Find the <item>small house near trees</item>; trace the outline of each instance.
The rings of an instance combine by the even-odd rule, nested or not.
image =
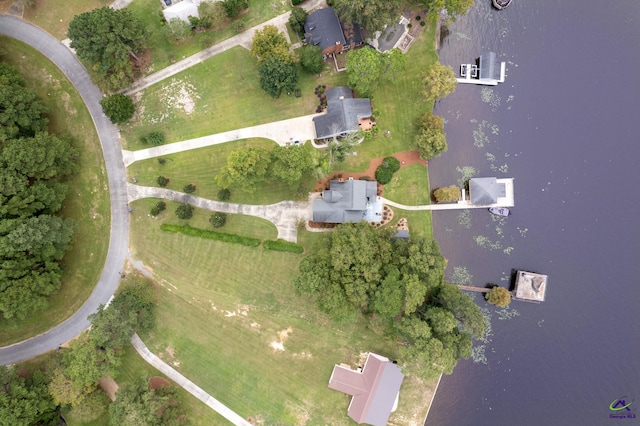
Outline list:
[[[357,131],[362,127],[368,127],[372,124],[370,119],[372,115],[371,101],[367,98],[353,98],[353,92],[349,87],[343,86],[339,86],[326,91],[327,109],[325,114],[317,116],[313,118],[317,139],[327,139],[335,137],[343,137],[350,133]]]
[[[348,409],[348,416],[359,424],[364,423],[376,426],[386,426],[391,413],[397,408],[400,389],[404,376],[397,365],[384,356],[369,353],[362,369],[355,370],[343,365],[335,365],[329,383],[329,388],[345,393],[352,396]]]

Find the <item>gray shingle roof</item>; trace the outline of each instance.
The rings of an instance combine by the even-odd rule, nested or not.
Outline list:
[[[382,32],[378,40],[378,50],[383,53],[393,48],[397,42],[398,42],[405,31],[405,26],[400,23],[395,23],[395,24],[387,26]]]
[[[334,180],[329,183],[331,189],[324,191],[322,199],[313,201],[313,221],[320,223],[353,223],[362,221],[369,201],[374,201],[377,195],[377,183],[373,181],[351,180],[347,180],[343,182]]]
[[[316,139],[322,139],[329,138],[358,130],[358,119],[372,117],[371,101],[366,98],[353,98],[352,90],[345,86],[339,86],[326,91],[327,102],[327,113],[313,118],[316,132]]]
[[[480,73],[479,78],[482,79],[490,79],[499,80],[501,77],[501,72],[500,63],[497,62],[495,53],[490,51],[482,54],[479,59],[479,69]]]
[[[304,25],[305,37],[308,44],[317,45],[324,51],[328,47],[333,46],[338,42],[344,46],[346,42],[338,17],[332,7],[317,10],[309,15]]]
[[[505,197],[506,193],[505,183],[497,183],[495,176],[489,178],[472,178],[469,182],[469,190],[472,204],[479,205],[488,205],[496,203],[498,197]]]

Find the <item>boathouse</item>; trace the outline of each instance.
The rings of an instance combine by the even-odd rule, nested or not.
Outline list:
[[[544,302],[545,298],[548,276],[541,274],[519,270],[517,270],[516,273],[515,287],[513,299],[518,300],[536,303]]]
[[[495,52],[488,51],[484,53],[477,59],[475,64],[462,64],[460,68],[461,77],[456,79],[459,83],[463,83],[485,85],[497,85],[497,84],[505,81],[506,66],[506,62],[498,62]]]

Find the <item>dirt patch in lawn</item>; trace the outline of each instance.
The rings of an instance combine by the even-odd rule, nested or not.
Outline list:
[[[280,341],[273,341],[270,343],[270,347],[275,351],[273,352],[285,352],[284,343],[287,339],[289,334],[293,332],[293,331],[292,327],[288,327],[287,329],[279,331],[277,334],[278,334],[278,340]]]
[[[352,179],[369,178],[368,180],[375,180],[375,171],[382,163],[385,157],[378,157],[371,160],[369,166],[365,172],[336,172],[331,174],[324,178],[319,180],[313,188],[317,193],[329,188],[329,182],[332,180],[354,178]],[[391,155],[400,162],[400,168],[401,168],[418,163],[427,166],[427,161],[420,158],[418,151],[405,151]],[[378,195],[383,195],[384,189],[384,185],[378,185]]]
[[[156,389],[163,387],[170,386],[171,384],[168,380],[162,377],[158,376],[154,376],[149,379],[149,384],[150,388],[155,390]]]

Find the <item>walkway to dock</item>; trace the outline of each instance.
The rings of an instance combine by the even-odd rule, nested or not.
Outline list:
[[[472,291],[483,293],[487,293],[492,289],[481,287],[470,286],[462,285],[456,285],[459,289],[463,290]]]

